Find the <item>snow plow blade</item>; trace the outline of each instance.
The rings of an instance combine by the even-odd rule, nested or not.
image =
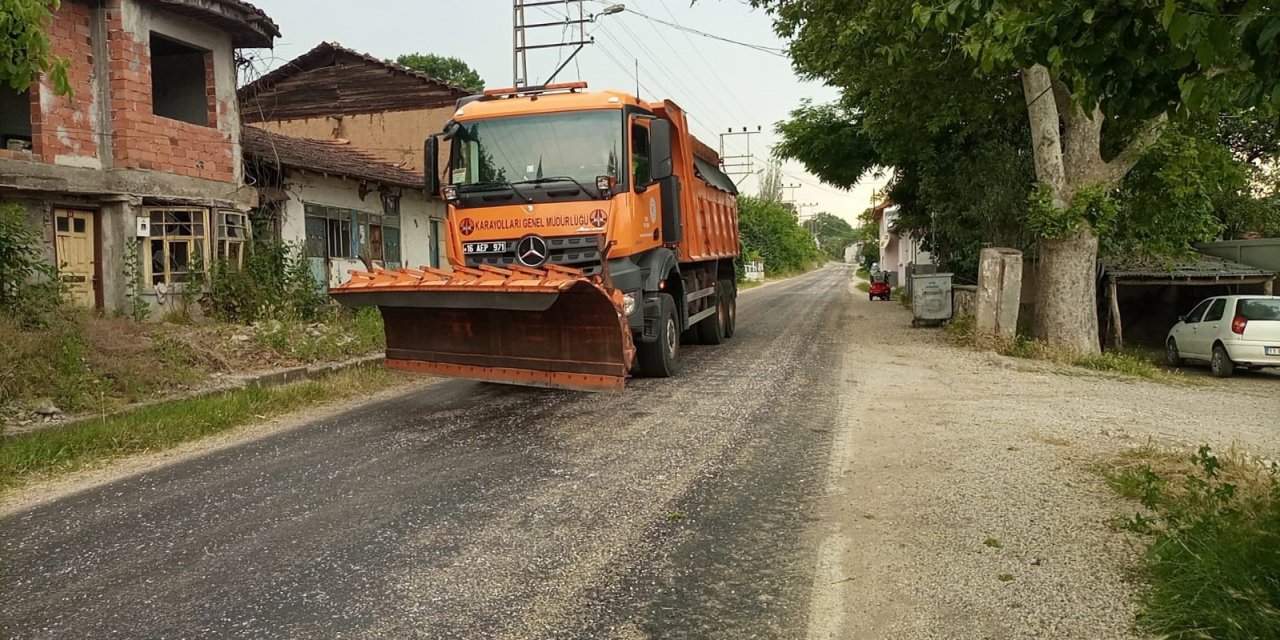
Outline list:
[[[578,270],[550,265],[543,269],[512,267],[456,268],[452,273],[430,268],[353,272],[351,280],[329,290],[340,303],[352,307],[377,306],[382,314],[386,339],[386,363],[389,368],[485,381],[595,391],[622,390],[635,355],[630,329],[622,312],[621,292],[605,288],[598,278],[587,278]]]

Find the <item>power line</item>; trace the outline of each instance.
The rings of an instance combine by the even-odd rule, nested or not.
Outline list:
[[[674,29],[703,37],[728,43],[744,47],[774,56],[785,58],[790,57],[785,49],[754,44],[735,40],[689,27],[650,16],[630,8],[625,8],[625,12],[634,14],[645,19]],[[607,0],[591,0],[597,2],[607,4]]]

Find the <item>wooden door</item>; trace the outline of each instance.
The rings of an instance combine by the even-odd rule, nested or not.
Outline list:
[[[75,304],[88,308],[96,307],[97,298],[96,257],[96,238],[93,212],[59,209],[54,211],[55,219],[55,247],[59,275],[67,289],[68,298]]]

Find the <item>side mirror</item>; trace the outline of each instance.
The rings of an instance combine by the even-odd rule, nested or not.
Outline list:
[[[424,176],[425,180],[424,191],[428,197],[439,197],[441,186],[439,167],[439,138],[437,134],[431,136],[425,141],[424,150]]]
[[[672,141],[673,129],[670,121],[655,118],[650,124],[651,144],[651,180],[658,181],[671,177],[674,172],[674,167],[672,153]]]
[[[1178,321],[1181,323],[1186,323],[1187,319],[1187,315],[1181,315],[1179,316],[1178,317]]]

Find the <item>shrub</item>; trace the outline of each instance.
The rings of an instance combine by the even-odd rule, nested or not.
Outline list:
[[[280,243],[258,245],[245,258],[243,266],[237,268],[224,261],[215,262],[210,274],[207,292],[202,301],[202,308],[209,314],[222,320],[247,323],[270,319],[293,319],[311,321],[320,317],[328,305],[328,297],[317,285],[311,275],[307,261],[300,246]]]
[[[0,204],[0,312],[15,318],[25,327],[42,325],[47,322],[61,303],[61,286],[55,267],[45,259],[43,244],[39,231],[29,224],[24,210],[16,204]]]
[[[1237,456],[1220,457],[1204,445],[1189,459],[1139,450],[1107,475],[1110,485],[1123,496],[1138,500],[1147,511],[1119,521],[1123,527],[1149,538],[1143,567],[1151,586],[1142,598],[1139,626],[1160,637],[1242,639],[1274,637],[1280,626],[1280,475],[1275,464],[1265,465]]]

